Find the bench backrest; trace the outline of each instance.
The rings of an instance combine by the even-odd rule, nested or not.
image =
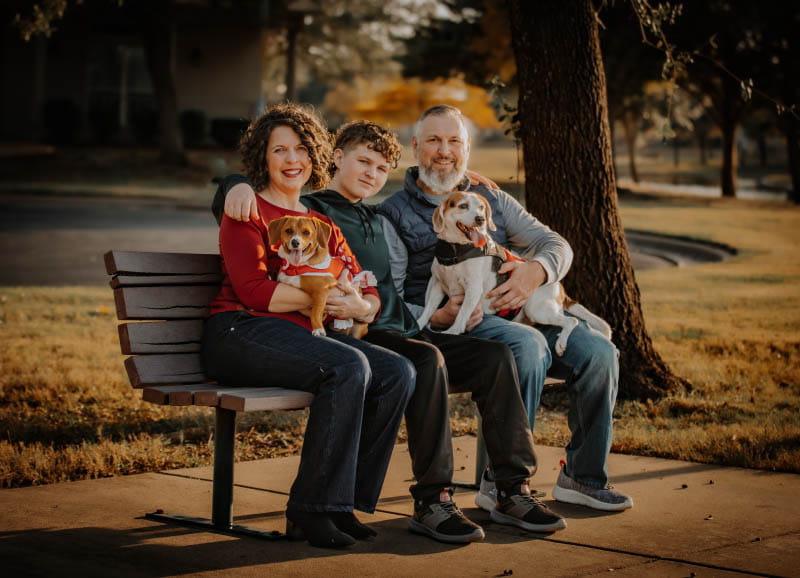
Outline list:
[[[196,254],[111,251],[105,254],[106,271],[112,276],[110,284],[113,289],[118,320],[136,320],[118,326],[122,354],[132,355],[125,360],[125,366],[132,386],[138,388],[154,385],[197,383],[207,381],[200,356],[203,322],[210,302],[218,292],[222,278],[219,254]]]

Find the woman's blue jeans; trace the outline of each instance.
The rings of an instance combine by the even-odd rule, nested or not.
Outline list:
[[[583,320],[571,333],[565,353],[562,357],[556,356],[553,349],[561,328],[556,326],[538,325],[534,327],[512,322],[495,315],[487,315],[479,325],[467,334],[471,336],[500,341],[510,347],[516,361],[522,395],[533,430],[546,375],[565,380],[570,400],[568,422],[572,435],[566,450],[567,457],[566,474],[590,487],[603,488],[608,482],[606,462],[610,450],[613,434],[612,418],[618,389],[618,352],[613,343],[589,329]]]
[[[316,337],[304,328],[283,319],[255,316],[243,311],[215,314],[206,320],[202,353],[207,375],[223,385],[257,387],[281,387],[312,392],[314,396],[306,429],[299,470],[290,492],[288,508],[301,511],[351,511],[354,507],[365,512],[374,512],[405,408],[415,388],[415,369],[407,359],[386,349],[330,331],[327,337]]]

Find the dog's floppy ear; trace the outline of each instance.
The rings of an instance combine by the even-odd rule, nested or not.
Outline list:
[[[332,232],[331,226],[327,223],[315,217],[312,219],[316,227],[317,233],[317,242],[319,246],[327,251],[329,242]]]
[[[438,206],[437,206],[433,214],[432,220],[434,232],[439,233],[443,230],[445,222],[444,216],[444,212],[445,200]]]
[[[485,216],[488,230],[495,231],[497,230],[492,218],[492,210],[490,205],[486,198],[479,194],[475,194],[483,204],[485,209]]]
[[[270,246],[275,246],[280,245],[281,241],[281,233],[284,227],[287,217],[283,217],[281,218],[275,219],[269,222],[267,226]]]

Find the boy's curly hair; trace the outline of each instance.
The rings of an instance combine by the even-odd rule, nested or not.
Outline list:
[[[364,120],[348,122],[342,126],[336,131],[334,148],[345,151],[349,148],[364,143],[368,144],[368,148],[381,154],[388,163],[392,169],[396,168],[401,154],[402,148],[395,134],[373,122]],[[334,163],[330,163],[330,175],[334,175],[337,169]]]
[[[251,122],[241,139],[239,145],[244,172],[250,181],[255,191],[260,191],[267,187],[270,181],[266,159],[267,147],[272,131],[279,126],[287,126],[296,132],[308,152],[312,168],[311,176],[306,184],[313,189],[320,189],[325,187],[329,181],[329,166],[331,165],[332,149],[330,136],[324,123],[312,109],[293,103],[285,103],[272,106],[259,117]]]

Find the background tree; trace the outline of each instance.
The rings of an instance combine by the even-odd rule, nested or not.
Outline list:
[[[636,17],[627,4],[620,2],[607,7],[600,16],[602,24],[600,31],[601,45],[606,77],[608,112],[613,146],[616,121],[622,126],[623,139],[627,147],[630,177],[635,183],[640,181],[636,161],[636,145],[648,106],[652,104],[652,94],[646,94],[645,85],[659,79],[661,54],[657,50],[642,43]]]
[[[719,128],[722,135],[722,163],[720,177],[722,197],[732,197],[736,196],[738,162],[737,135],[742,121],[750,106],[752,87],[752,74],[758,55],[754,32],[758,28],[760,19],[758,6],[754,3],[737,3],[735,7],[729,0],[710,0],[706,2],[684,2],[681,16],[666,31],[667,37],[681,50],[694,56],[682,66],[678,80],[683,88],[705,107],[706,112]]]
[[[114,21],[121,31],[137,35],[141,38],[159,115],[159,139],[160,159],[163,163],[182,165],[187,163],[178,122],[178,104],[172,67],[175,26],[175,6],[173,0],[140,0],[125,3],[121,0],[105,3],[85,3],[81,0],[41,0],[37,2],[15,0],[12,4],[14,12],[14,23],[26,41],[36,34],[48,37],[57,32],[64,18],[90,18],[100,26],[104,22]]]
[[[757,54],[756,65],[753,70],[755,99],[760,97],[759,104],[769,106],[778,118],[778,125],[785,137],[791,182],[788,199],[800,205],[800,2],[765,2],[758,5],[758,20],[750,22],[751,30],[746,37],[749,44]],[[762,135],[764,124],[760,122]]]
[[[568,292],[609,321],[614,330],[614,340],[620,351],[620,396],[642,399],[657,397],[686,383],[672,373],[655,350],[645,327],[639,292],[619,215],[606,96],[606,83],[599,39],[598,16],[591,0],[525,2],[521,0],[509,0],[508,4],[519,89],[519,116],[526,174],[526,200],[529,210],[566,237],[575,250],[574,273],[565,279]]]

